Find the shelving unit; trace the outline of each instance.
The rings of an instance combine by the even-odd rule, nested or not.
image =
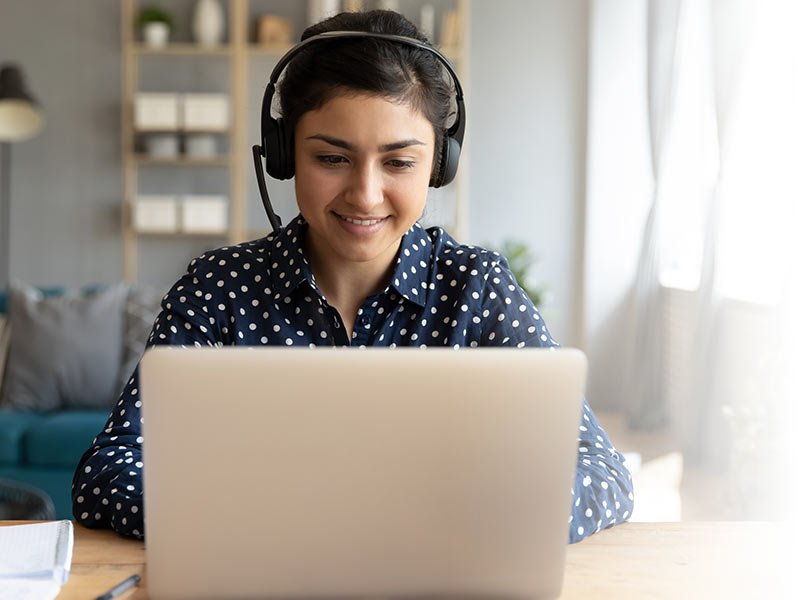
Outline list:
[[[255,45],[250,39],[251,24],[251,2],[258,8],[258,0],[224,0],[228,30],[226,44],[210,48],[184,42],[171,43],[162,48],[150,48],[137,40],[135,22],[141,3],[137,0],[122,0],[121,21],[123,66],[121,120],[123,202],[121,211],[123,248],[123,278],[127,281],[137,281],[139,273],[139,246],[151,239],[195,239],[208,237],[210,246],[221,242],[232,244],[263,235],[267,229],[266,218],[263,230],[253,231],[247,226],[248,191],[252,175],[251,138],[248,99],[252,91],[247,75],[252,61],[263,60],[275,61],[291,48],[292,44]],[[140,90],[140,61],[165,59],[178,60],[224,61],[227,69],[227,89],[230,113],[230,128],[205,131],[186,131],[154,129],[138,130],[134,127],[134,98]],[[136,231],[133,225],[133,203],[139,192],[140,170],[149,168],[183,169],[227,169],[228,227],[224,233],[153,233]],[[151,133],[189,134],[210,133],[227,139],[227,151],[208,158],[194,158],[181,155],[168,158],[153,157],[136,150],[137,139]],[[456,66],[460,74],[466,72],[469,0],[456,0],[460,15],[460,46],[439,48]],[[466,189],[462,183],[467,169],[467,157],[462,155],[458,176],[454,184],[454,215],[451,223],[443,223],[457,238],[466,220]],[[167,193],[181,193],[187,190],[163,190]],[[466,78],[460,75],[463,87],[467,87]],[[368,0],[364,4],[370,9],[374,3]],[[163,0],[163,5],[170,8],[169,0]]]

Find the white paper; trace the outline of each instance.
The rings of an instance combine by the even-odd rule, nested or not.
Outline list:
[[[60,521],[23,525],[0,527],[0,597],[4,599],[51,599],[57,597],[61,585],[68,580],[71,565],[73,546],[73,527],[71,521]]]

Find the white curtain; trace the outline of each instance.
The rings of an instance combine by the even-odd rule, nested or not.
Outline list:
[[[662,330],[660,326],[663,309],[660,281],[660,218],[663,195],[662,178],[665,160],[671,137],[675,103],[675,91],[677,75],[681,67],[683,45],[680,40],[682,0],[651,0],[648,5],[647,24],[647,89],[652,185],[651,200],[642,236],[638,265],[631,297],[631,313],[630,332],[632,336],[628,348],[626,379],[630,384],[630,401],[627,406],[628,419],[631,427],[652,429],[664,426],[667,417],[663,394]]]
[[[800,52],[796,33],[800,26],[800,3],[789,0],[649,0],[647,29],[647,90],[652,183],[647,219],[642,233],[635,281],[631,282],[628,351],[622,387],[631,391],[626,407],[630,425],[648,429],[669,423],[688,462],[727,472],[728,516],[764,516],[776,507],[786,470],[793,470],[782,442],[796,436],[786,417],[797,412],[798,278],[800,271],[798,174],[800,170],[800,93]],[[631,125],[621,122],[620,131]]]

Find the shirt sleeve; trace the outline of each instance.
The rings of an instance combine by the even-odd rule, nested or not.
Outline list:
[[[578,449],[576,473],[572,491],[572,510],[569,519],[569,542],[574,543],[600,530],[628,520],[633,510],[633,489],[631,476],[620,453],[616,450],[598,422],[585,398],[578,433]],[[552,338],[541,316],[526,294],[518,285],[504,258],[496,254],[495,260],[490,264],[482,294],[481,319],[481,345],[528,347],[559,347],[558,343]]]
[[[142,494],[143,490],[142,433],[142,421],[140,411],[143,399],[139,389],[138,365],[112,411],[104,428],[97,436],[80,460],[73,478],[72,491],[73,514],[79,523],[90,528],[110,528],[122,535],[144,538]],[[162,310],[155,322],[146,347],[157,345],[203,346],[217,344],[220,325],[207,312],[204,294],[193,267],[193,262],[188,273],[177,282],[161,302]]]

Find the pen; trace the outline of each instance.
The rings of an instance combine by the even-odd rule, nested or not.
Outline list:
[[[138,584],[141,579],[140,575],[132,575],[120,583],[113,587],[108,591],[95,599],[96,600],[111,600],[119,596],[126,591]]]

